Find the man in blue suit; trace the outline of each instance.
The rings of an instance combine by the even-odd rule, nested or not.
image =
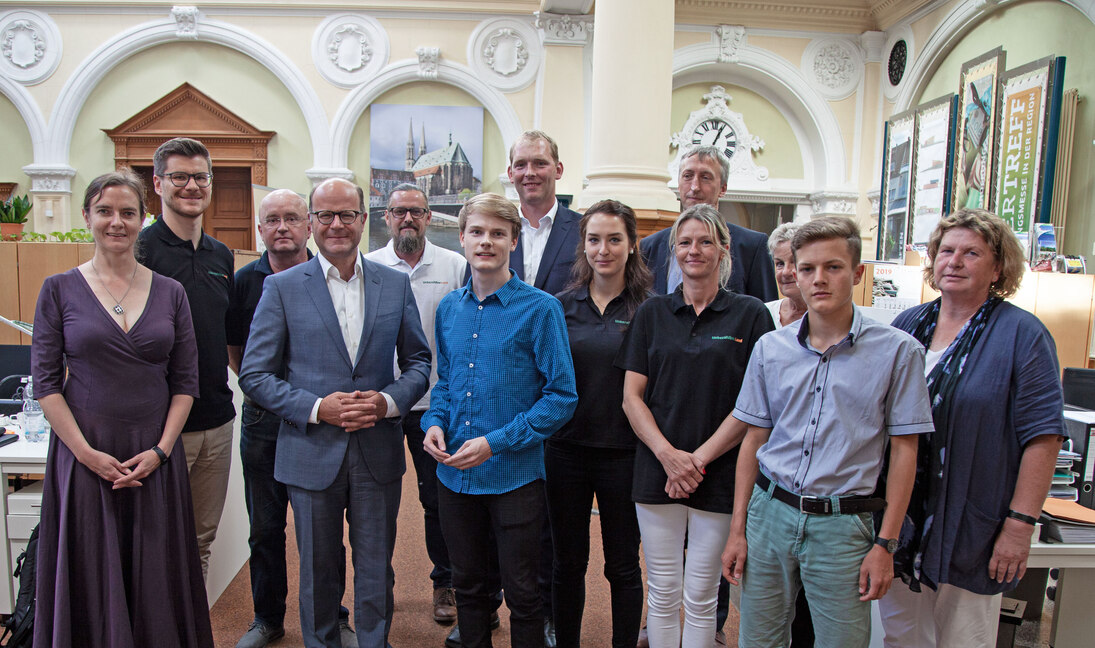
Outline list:
[[[578,244],[580,214],[560,205],[555,197],[555,182],[562,177],[563,165],[559,160],[558,146],[552,138],[542,131],[534,130],[523,133],[510,148],[507,176],[514,185],[520,199],[519,208],[522,226],[516,249],[510,255],[510,266],[523,281],[552,295],[562,291],[569,282],[571,269]]]
[[[732,272],[727,287],[732,292],[753,296],[764,302],[772,301],[778,297],[773,261],[767,249],[767,235],[727,222],[731,240]],[[708,204],[718,210],[719,199],[727,190],[729,162],[717,148],[710,146],[699,146],[687,151],[681,161],[678,182],[682,211],[696,204]],[[681,271],[669,249],[669,227],[642,239],[639,250],[655,277],[654,290],[657,294],[666,294],[674,291],[681,282]]]
[[[358,249],[366,215],[362,189],[338,178],[324,181],[314,189],[308,201],[314,238],[320,254],[311,260],[268,278],[254,317],[240,373],[240,387],[256,403],[282,418],[276,450],[275,478],[287,485],[294,514],[300,560],[300,603],[302,634],[307,648],[339,648],[340,548],[343,535],[343,515],[348,522],[354,572],[354,615],[359,648],[385,648],[392,616],[394,575],[391,565],[404,464],[400,418],[427,390],[430,372],[430,354],[407,275],[364,259]],[[398,359],[400,377],[394,377],[393,349]]]

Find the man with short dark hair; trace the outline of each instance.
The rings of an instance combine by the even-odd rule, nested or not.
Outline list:
[[[192,494],[194,521],[203,573],[207,579],[210,549],[216,535],[226,496],[231,465],[234,411],[231,392],[227,381],[228,361],[225,320],[233,285],[234,257],[226,246],[202,231],[203,217],[211,202],[213,176],[209,152],[201,142],[187,138],[174,138],[157,148],[153,160],[153,187],[162,200],[162,216],[139,234],[139,244],[143,263],[153,271],[179,281],[185,289],[192,314],[198,351],[199,395],[190,411],[181,436],[186,455]]]
[[[288,493],[285,485],[274,479],[275,452],[280,419],[245,396],[242,410],[240,452],[243,469],[245,502],[250,524],[249,546],[250,550],[249,570],[255,615],[249,628],[235,648],[260,648],[282,636],[288,589],[286,559],[286,518],[288,507]],[[313,256],[306,246],[311,233],[307,204],[303,197],[288,189],[278,189],[265,196],[260,204],[257,231],[266,249],[259,258],[237,271],[228,315],[227,336],[230,367],[238,376],[251,324],[266,277],[305,262]],[[357,641],[348,619],[349,611],[340,605],[340,636],[343,648],[356,648]]]
[[[442,298],[462,285],[467,263],[463,256],[435,245],[426,238],[426,231],[433,218],[425,192],[415,184],[401,183],[390,192],[385,218],[391,237],[386,246],[367,254],[364,258],[408,274],[431,353],[436,357],[435,330],[435,313]],[[423,448],[424,433],[421,427],[421,420],[430,403],[430,391],[403,417],[402,426],[417,478],[419,500],[423,508],[426,549],[433,566],[430,576],[433,582],[433,604],[432,617],[437,623],[450,624],[456,621],[456,605],[452,585],[451,562],[441,529],[438,508],[437,462]],[[431,384],[437,381],[435,361],[431,375]]]
[[[294,516],[300,560],[300,609],[303,638],[308,647],[341,648],[338,617],[344,523],[348,523],[354,570],[354,617],[359,648],[385,648],[392,618],[394,575],[391,564],[404,465],[403,437],[398,418],[418,401],[429,386],[430,354],[407,276],[363,258],[358,248],[365,225],[363,191],[349,181],[333,177],[317,185],[310,198],[313,236],[320,253],[311,260],[267,278],[254,318],[240,372],[240,388],[258,404],[280,418],[274,478],[287,485]],[[395,377],[392,356],[398,357],[399,376]]]

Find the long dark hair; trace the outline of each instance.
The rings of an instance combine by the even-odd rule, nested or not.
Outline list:
[[[623,294],[627,313],[630,318],[641,303],[649,296],[653,283],[653,276],[643,260],[638,248],[637,220],[633,209],[618,201],[609,199],[600,201],[588,208],[581,219],[579,225],[580,229],[579,240],[574,263],[571,270],[571,280],[567,290],[572,290],[589,285],[593,277],[593,270],[585,256],[585,240],[589,221],[595,214],[605,214],[618,217],[623,223],[628,240],[629,252],[625,267],[625,285]]]

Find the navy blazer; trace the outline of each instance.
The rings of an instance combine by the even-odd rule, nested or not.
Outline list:
[[[552,295],[562,292],[569,283],[572,269],[579,243],[579,226],[580,214],[564,207],[560,204],[553,221],[551,230],[538,269],[537,276],[534,286]],[[510,267],[523,282],[524,280],[523,237],[519,237],[516,249],[510,254]]]
[[[727,288],[734,293],[754,296],[765,303],[779,298],[774,272],[774,264],[767,246],[768,237],[764,234],[733,224],[727,223],[731,239],[731,252],[732,268]],[[671,228],[666,228],[641,239],[640,250],[644,260],[654,275],[653,291],[657,294],[667,294],[668,264],[675,261],[669,250]]]
[[[428,389],[431,366],[431,356],[407,274],[362,259],[364,287],[364,320],[357,358],[350,359],[318,257],[266,278],[249,335],[239,377],[240,389],[259,405],[282,418],[277,445],[274,476],[277,481],[308,490],[323,490],[332,484],[344,459],[350,434],[361,434],[369,451],[364,458],[375,479],[382,484],[400,478],[405,470],[402,429],[399,418],[380,419],[374,427],[348,433],[339,427],[325,423],[311,424],[308,420],[317,399],[337,391],[374,390],[389,394],[402,414],[406,414]],[[393,349],[397,356],[401,376],[394,377]]]

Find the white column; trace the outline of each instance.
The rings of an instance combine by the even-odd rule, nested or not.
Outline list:
[[[588,184],[576,201],[581,208],[605,198],[615,198],[638,210],[678,211],[678,201],[667,185],[669,178],[667,166],[671,108],[674,4],[671,0],[597,0],[594,19],[592,97]]]

